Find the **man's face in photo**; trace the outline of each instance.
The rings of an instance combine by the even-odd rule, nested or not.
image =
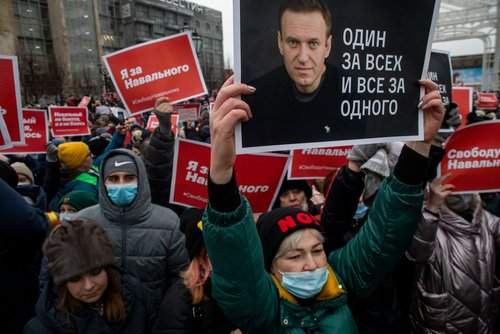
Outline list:
[[[281,55],[283,55],[286,69],[291,78],[295,83],[298,90],[302,93],[312,93],[319,85],[323,74],[326,68],[324,63],[325,59],[330,54],[332,36],[327,30],[326,23],[320,11],[306,12],[295,12],[288,10],[284,10],[281,20],[281,32],[278,32],[278,44]]]

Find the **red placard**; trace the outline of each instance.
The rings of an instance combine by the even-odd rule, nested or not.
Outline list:
[[[153,112],[149,117],[146,129],[152,132],[159,126],[159,122],[157,117]],[[178,127],[177,125],[179,116],[175,114],[171,114],[171,130],[177,137],[178,131]]]
[[[84,96],[81,100],[79,104],[78,103],[78,107],[87,107],[89,102],[90,102],[90,97],[88,96]]]
[[[3,154],[9,154],[22,153],[31,154],[46,153],[46,144],[49,140],[48,128],[47,115],[45,110],[31,109],[23,109],[23,119],[25,143],[23,144],[16,143],[11,148],[0,151]]]
[[[477,109],[484,110],[497,110],[498,106],[498,99],[495,93],[477,93]]]
[[[326,177],[329,172],[338,168],[339,168],[348,163],[347,156],[353,146],[341,146],[338,147],[312,148],[293,150],[290,166],[288,172],[288,179],[314,179]]]
[[[173,104],[185,100],[206,94],[207,90],[193,45],[190,33],[181,33],[130,47],[104,56],[104,62],[123,103],[133,115],[151,110],[154,106],[155,100],[161,97],[169,97],[169,102]]]
[[[472,111],[473,103],[473,87],[452,87],[452,101],[458,104],[459,112],[462,117],[462,122],[459,128],[464,127],[467,122],[467,118],[468,114]]]
[[[49,107],[49,112],[51,124],[51,132],[54,137],[67,136],[88,135],[90,133],[87,121],[88,117],[88,113],[87,108],[73,107]]]
[[[173,112],[178,114],[179,116],[179,121],[181,122],[192,121],[197,121],[199,117],[201,105],[198,103],[192,103],[190,104],[178,104],[173,106]]]
[[[3,134],[4,140],[9,137],[13,143],[24,143],[22,124],[22,110],[19,78],[17,57],[13,56],[0,56],[0,110],[8,130],[8,134]]]
[[[482,192],[493,192],[500,191],[500,121],[486,121],[472,124],[462,128],[453,133],[446,143],[445,149],[446,153],[438,168],[438,174],[443,175],[451,172],[451,176],[445,182],[455,185],[454,193]]]
[[[207,182],[210,158],[210,145],[203,143],[177,138],[176,142],[171,192],[170,197],[172,203],[202,208],[206,206],[208,200],[207,189]],[[237,156],[235,167],[237,181],[241,192],[248,200],[254,213],[270,211],[277,194],[281,180],[285,175],[289,157],[285,155],[273,154],[246,154]]]

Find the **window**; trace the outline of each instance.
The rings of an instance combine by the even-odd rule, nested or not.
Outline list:
[[[207,22],[205,27],[207,31],[210,31],[211,29],[211,27],[209,23],[208,24]]]
[[[213,41],[214,43],[214,51],[218,52],[222,52],[223,51],[222,46],[222,41],[220,40],[215,40]]]
[[[144,6],[136,4],[136,13],[137,17],[147,18],[148,16],[148,8]]]
[[[145,24],[139,23],[137,23],[136,26],[137,36],[139,37],[148,38],[150,37],[149,26]]]

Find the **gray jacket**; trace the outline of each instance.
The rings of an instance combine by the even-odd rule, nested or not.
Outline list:
[[[102,224],[111,238],[116,259],[116,264],[141,280],[153,294],[155,305],[159,306],[163,293],[179,276],[179,272],[185,269],[188,265],[188,256],[184,246],[185,240],[184,236],[179,229],[179,218],[172,210],[151,203],[151,194],[144,164],[140,158],[129,150],[123,149],[118,149],[109,152],[104,158],[101,164],[101,176],[99,180],[99,204],[78,212],[78,217],[85,217],[96,220]],[[117,206],[108,197],[102,173],[105,162],[117,153],[126,154],[135,160],[138,171],[138,193],[131,205],[124,207]]]
[[[499,310],[500,300],[500,285],[495,273],[495,262],[496,250],[500,250],[500,218],[491,214],[478,205],[473,214],[471,223],[444,206],[440,213],[436,216],[424,210],[422,220],[418,225],[413,241],[407,252],[408,259],[417,262],[416,281],[410,313],[411,331],[415,333],[493,333],[493,326]],[[481,203],[478,196],[475,203]]]

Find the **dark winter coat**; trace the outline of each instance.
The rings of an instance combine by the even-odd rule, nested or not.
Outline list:
[[[52,334],[75,333],[121,333],[126,334],[149,333],[153,332],[155,313],[154,306],[148,292],[143,286],[138,279],[119,271],[114,271],[120,278],[122,286],[122,294],[124,301],[127,316],[124,323],[110,324],[101,316],[97,312],[85,305],[81,311],[74,315],[75,329],[71,331],[63,315],[56,309],[60,299],[60,287],[51,281],[45,287],[36,306],[36,316],[28,322],[23,333],[30,334]]]
[[[182,281],[177,281],[165,295],[158,315],[157,334],[228,334],[237,328],[226,319],[216,301],[211,297],[210,286],[210,282],[206,282],[205,287],[205,291],[206,299],[195,305],[192,302],[192,298],[191,294]]]
[[[44,212],[28,204],[22,196],[0,179],[0,211],[2,215],[0,222],[0,261],[1,265],[0,284],[0,333],[20,333],[24,325],[34,314],[34,306],[39,295],[38,284],[38,276],[40,256],[42,243],[48,230],[48,223]]]
[[[105,156],[101,165],[101,172],[107,160],[118,153],[129,155],[136,163],[138,170],[138,193],[133,202],[128,206],[117,206],[109,199],[102,175],[99,179],[99,204],[79,211],[75,216],[88,218],[100,222],[109,235],[112,242],[117,265],[141,280],[145,285],[153,293],[155,304],[159,307],[165,289],[171,286],[174,281],[178,280],[180,271],[186,268],[188,264],[188,256],[184,246],[185,240],[184,236],[179,229],[179,217],[171,210],[151,203],[151,195],[144,165],[138,156],[129,150],[119,149],[110,152]]]

